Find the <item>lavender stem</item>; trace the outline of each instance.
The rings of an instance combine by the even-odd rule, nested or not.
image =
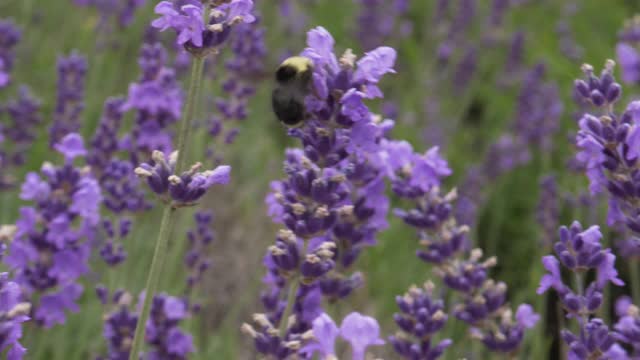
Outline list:
[[[129,360],[137,360],[143,342],[145,325],[149,315],[151,305],[151,301],[156,291],[161,271],[167,252],[167,247],[171,232],[176,222],[175,209],[170,203],[165,206],[154,253],[145,288],[145,296],[142,309],[139,316],[131,349],[129,356]],[[181,127],[177,146],[178,152],[178,156],[175,173],[178,174],[185,170],[188,157],[186,151],[186,147],[194,116],[198,98],[200,95],[203,68],[205,57],[199,56],[194,56],[187,101]]]
[[[286,332],[288,323],[288,319],[291,314],[295,300],[299,285],[299,281],[295,278],[294,278],[289,288],[289,291],[287,297],[287,303],[284,311],[280,321],[279,329],[278,333],[280,337],[284,339]]]

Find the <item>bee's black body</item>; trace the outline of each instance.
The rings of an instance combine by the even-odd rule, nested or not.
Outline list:
[[[309,91],[313,70],[311,62],[309,59],[301,57],[293,57],[286,60],[281,64],[276,72],[276,79],[277,85],[272,94],[272,105],[274,112],[280,121],[287,126],[293,127],[301,125],[304,122],[306,115],[304,100]]]

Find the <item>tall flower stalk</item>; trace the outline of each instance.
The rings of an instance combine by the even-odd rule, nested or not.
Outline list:
[[[174,211],[178,208],[172,203],[165,205],[151,265],[145,287],[146,294],[140,314],[139,322],[136,328],[129,359],[134,360],[137,358],[142,346],[143,341],[144,325],[147,321],[153,296],[157,288],[161,270],[166,256],[169,237],[177,219]],[[177,146],[178,148],[178,157],[176,167],[176,173],[180,173],[185,170],[186,160],[186,144],[190,131],[201,87],[203,65],[205,57],[200,56],[196,56],[193,60],[191,77],[184,117],[181,126],[180,134]]]
[[[198,172],[199,163],[187,169],[188,154],[187,145],[199,99],[205,58],[216,50],[226,39],[233,25],[244,22],[252,22],[255,18],[250,14],[253,4],[251,0],[235,0],[219,5],[212,9],[212,3],[208,1],[204,4],[195,2],[180,6],[168,1],[161,1],[154,10],[162,16],[151,24],[162,31],[170,28],[178,33],[177,42],[185,47],[193,56],[191,78],[185,108],[178,139],[176,159],[171,159],[167,162],[163,154],[159,152],[153,153],[154,166],[143,164],[135,170],[138,175],[145,177],[153,191],[164,196],[165,205],[152,261],[145,288],[146,294],[137,324],[129,358],[131,360],[136,360],[143,344],[144,328],[149,316],[152,299],[157,289],[161,270],[166,256],[169,237],[177,219],[176,210],[181,207],[193,205],[201,197],[212,184],[228,182],[229,166],[222,166],[213,171]]]

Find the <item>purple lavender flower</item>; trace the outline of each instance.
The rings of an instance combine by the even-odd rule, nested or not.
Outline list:
[[[162,200],[170,204],[174,207],[190,206],[196,203],[206,192],[212,186],[218,184],[225,184],[229,182],[231,168],[225,165],[219,166],[213,170],[202,171],[204,172],[197,171],[202,167],[200,163],[193,165],[189,170],[178,175],[174,174],[177,155],[174,151],[168,160],[162,152],[157,150],[152,153],[153,164],[143,163],[135,169],[136,175],[147,180],[147,183],[152,191],[161,196]]]
[[[616,313],[619,317],[618,322],[613,326],[618,336],[619,341],[628,345],[632,348],[632,354],[634,358],[637,357],[640,352],[640,311],[637,306],[632,304],[630,298],[626,296],[621,296],[616,302]]]
[[[225,62],[225,79],[222,83],[222,91],[227,96],[216,98],[215,103],[218,113],[212,116],[209,121],[209,134],[215,138],[224,133],[224,144],[232,144],[239,132],[238,128],[229,128],[233,122],[245,120],[249,115],[248,102],[255,94],[255,82],[262,78],[264,74],[264,60],[267,54],[264,38],[266,29],[260,25],[260,20],[256,21],[250,24],[241,24],[237,26],[229,41],[233,56]],[[217,146],[214,142],[209,149],[208,152],[218,158],[219,156]]]
[[[50,141],[50,145],[53,146],[62,140],[67,134],[77,132],[80,128],[80,117],[84,107],[85,86],[87,69],[87,63],[86,58],[75,52],[67,57],[60,57],[58,60],[58,70],[57,97],[53,123],[49,129]]]
[[[322,358],[328,358],[335,357],[335,340],[339,336],[350,343],[352,351],[352,360],[365,360],[366,349],[371,346],[383,345],[384,341],[379,336],[380,329],[377,322],[373,317],[364,316],[357,312],[353,312],[344,318],[339,329],[330,317],[325,313],[318,316],[313,322],[312,332],[314,340],[300,351],[304,354],[312,355],[318,352]]]
[[[188,270],[187,285],[188,292],[191,292],[193,288],[197,286],[202,280],[203,274],[211,267],[211,261],[207,255],[208,250],[215,237],[215,235],[212,229],[213,215],[210,211],[199,211],[195,213],[194,218],[196,225],[195,229],[189,230],[187,233],[189,247],[184,259],[184,263]]]
[[[115,213],[121,213],[125,211],[136,212],[148,209],[150,205],[145,199],[133,170],[134,166],[129,161],[117,159],[117,154],[122,148],[121,140],[119,133],[124,113],[123,107],[124,99],[120,98],[110,98],[105,101],[103,115],[91,141],[87,161],[99,181],[105,197],[104,204],[107,209]]]
[[[560,118],[563,113],[563,105],[560,99],[556,84],[549,82],[543,82],[543,78],[546,71],[544,64],[537,64],[524,78],[522,87],[518,96],[516,112],[516,118],[513,125],[515,133],[531,146],[541,149],[543,151],[551,151],[552,141],[553,134],[558,130]]]
[[[425,247],[417,251],[417,256],[424,261],[434,264],[433,272],[440,277],[446,286],[460,294],[460,299],[453,307],[453,316],[469,325],[472,336],[479,339],[492,351],[511,352],[516,351],[522,341],[525,329],[535,325],[533,313],[527,314],[529,307],[522,308],[521,321],[513,322],[511,309],[506,301],[506,284],[492,280],[488,275],[488,270],[497,264],[495,256],[482,261],[483,255],[481,249],[474,249],[469,252],[466,238],[469,228],[456,222],[453,202],[458,198],[455,190],[442,196],[437,182],[432,181],[429,190],[413,193],[405,191],[406,186],[393,188],[397,195],[411,199],[413,203],[413,210],[396,209],[395,214],[417,230],[420,237],[420,245]],[[425,343],[426,349],[423,355],[421,349],[405,341],[395,339],[396,349],[401,355],[410,358],[434,358],[440,356],[447,343],[443,343],[440,349],[436,348],[432,354],[429,349],[430,342]],[[389,156],[387,162],[397,167],[397,162],[415,156],[410,149],[405,146],[396,153],[403,155]],[[411,183],[413,176],[419,175],[412,171],[405,171],[401,180]],[[437,163],[441,169],[448,170],[439,174],[442,178],[451,172],[441,158]],[[408,322],[402,320],[399,324],[405,331],[411,329]],[[405,303],[398,303],[402,310],[407,312]],[[438,172],[432,172],[432,177]]]
[[[599,116],[586,113],[579,122],[580,130],[577,135],[576,140],[579,151],[576,157],[579,162],[585,166],[592,194],[602,193],[606,189],[609,195],[609,208],[608,221],[609,225],[624,224],[634,233],[640,232],[638,217],[638,211],[635,200],[636,194],[635,190],[637,178],[634,168],[638,158],[638,141],[640,132],[637,127],[639,102],[631,102],[622,114],[615,114],[613,106],[615,100],[608,103],[603,111],[606,115]],[[591,82],[610,83],[607,87],[614,88],[617,95],[615,99],[620,96],[621,89],[611,74],[613,67],[612,62],[608,62],[606,73],[599,79],[592,75]],[[584,89],[587,82],[578,80],[575,87]],[[585,66],[586,71],[591,72],[590,67]]]
[[[625,284],[617,277],[617,272],[614,265],[615,257],[609,249],[602,249],[600,242],[602,235],[597,226],[593,226],[583,231],[582,227],[578,222],[574,222],[570,228],[560,227],[560,241],[555,243],[554,247],[557,257],[551,255],[543,257],[543,264],[549,273],[542,277],[537,293],[541,294],[551,288],[557,292],[568,317],[577,319],[580,327],[579,335],[575,335],[568,330],[563,330],[562,337],[570,348],[570,355],[577,359],[587,359],[616,349],[615,344],[616,338],[601,319],[589,317],[595,313],[602,304],[603,298],[602,292],[605,285],[610,282],[618,286]],[[577,291],[573,291],[570,287],[563,282],[560,271],[560,263],[571,272],[576,275]],[[590,270],[596,270],[597,278],[585,288],[582,274]]]
[[[606,108],[612,106],[616,101],[620,99],[622,92],[622,88],[615,80],[613,73],[615,64],[612,60],[608,60],[599,77],[594,74],[593,67],[587,64],[582,65],[582,70],[585,75],[585,79],[581,80],[576,80],[574,85],[577,92],[583,99],[598,108]]]
[[[140,358],[149,359],[169,359],[182,360],[187,359],[188,355],[195,351],[191,335],[180,329],[180,323],[189,316],[188,307],[185,301],[178,298],[162,294],[153,297],[150,317],[146,325],[146,342],[151,349]],[[113,308],[105,315],[103,333],[108,345],[108,352],[106,357],[99,359],[110,360],[125,360],[129,358],[134,333],[138,318],[137,311],[130,310],[133,306],[133,297],[128,293],[122,290],[115,291],[109,300],[109,294],[106,288],[98,287],[96,291],[104,305],[109,305]],[[141,295],[139,301],[145,296]]]
[[[0,19],[0,89],[9,84],[11,78],[10,73],[13,67],[15,55],[14,50],[21,38],[21,31],[16,27],[12,21],[8,20]]]
[[[117,223],[117,229],[114,225],[115,222],[110,220],[103,220],[102,225],[103,230],[106,236],[106,240],[100,249],[100,255],[107,264],[111,266],[115,266],[125,261],[127,255],[121,241],[129,235],[131,228],[131,220],[126,218],[121,218]]]
[[[255,315],[254,320],[259,327],[244,326],[244,331],[253,338],[257,351],[265,355],[283,359],[297,352],[299,345],[305,342],[305,333],[311,329],[313,320],[322,312],[321,301],[323,296],[334,302],[347,296],[362,283],[362,274],[350,270],[364,248],[375,244],[376,234],[387,226],[385,218],[388,210],[388,201],[384,192],[384,169],[381,162],[380,143],[386,131],[393,125],[389,122],[379,122],[368,110],[365,99],[383,96],[378,84],[384,74],[393,73],[396,51],[387,47],[379,47],[367,53],[359,61],[349,49],[339,60],[334,53],[334,39],[325,29],[320,27],[309,31],[307,39],[308,46],[302,54],[314,62],[314,93],[306,98],[310,118],[302,127],[290,130],[289,134],[300,140],[302,149],[287,150],[285,165],[286,179],[273,183],[274,193],[266,199],[275,220],[287,228],[280,231],[274,245],[270,247],[264,262],[269,272],[264,281],[269,287],[262,295],[262,301],[267,313]],[[437,160],[427,154],[421,163]],[[424,166],[419,170],[426,174],[429,170]]]
[[[40,114],[41,102],[34,97],[26,86],[22,86],[19,91],[18,97],[14,99],[10,99],[6,105],[5,110],[9,117],[9,121],[7,126],[0,128],[0,138],[4,139],[0,144],[0,162],[3,172],[0,176],[0,189],[10,188],[15,185],[15,179],[10,168],[22,166],[26,161],[26,155],[28,150],[32,145],[36,137],[36,128],[42,121]]]
[[[170,125],[175,124],[182,115],[181,111],[183,104],[183,93],[176,78],[174,70],[165,66],[168,56],[161,44],[157,43],[153,45],[144,44],[141,49],[139,60],[141,71],[141,76],[138,82],[130,85],[128,97],[122,108],[123,111],[136,110],[135,124],[130,134],[122,139],[120,143],[122,149],[132,154],[131,162],[137,164],[149,158],[153,150],[159,149],[168,154],[172,151],[172,143],[171,139],[173,135],[169,129]]]
[[[129,26],[133,22],[136,11],[146,4],[146,0],[75,0],[74,3],[79,6],[96,8],[100,14],[100,20],[97,26],[97,31],[104,32],[112,30],[111,21],[115,21],[120,28],[124,28]]]
[[[2,318],[0,321],[0,351],[5,352],[8,360],[22,360],[27,350],[18,342],[22,336],[22,324],[30,319],[29,315],[32,306],[27,302],[23,302],[23,296],[19,285],[15,282],[10,280],[8,273],[0,273],[0,310],[2,313]]]
[[[147,357],[151,359],[163,359],[167,358],[179,360],[186,359],[189,354],[195,351],[191,335],[188,334],[179,328],[179,323],[189,316],[188,306],[184,300],[177,298],[161,294],[154,296],[152,303],[150,317],[146,325],[146,342],[154,349],[148,353]]]
[[[57,167],[49,163],[44,164],[40,174],[34,172],[27,175],[20,197],[25,200],[34,202],[34,206],[20,208],[20,218],[16,222],[17,230],[14,241],[10,244],[9,253],[4,260],[16,273],[15,281],[23,288],[28,296],[39,294],[40,302],[34,304],[34,319],[46,327],[65,322],[65,310],[78,311],[76,301],[82,293],[82,286],[76,282],[82,275],[88,272],[89,240],[93,238],[100,216],[99,209],[102,197],[98,183],[88,170],[72,166],[74,158],[86,154],[81,137],[73,133],[64,137],[54,148],[65,156],[66,161],[63,166]]]
[[[393,345],[396,352],[405,359],[438,359],[452,343],[451,339],[445,339],[436,344],[432,344],[432,336],[443,328],[448,318],[444,308],[444,302],[439,299],[434,299],[434,284],[428,281],[421,289],[413,285],[405,295],[396,297],[396,302],[401,312],[394,314],[394,319],[400,330],[395,336],[391,336],[389,340]]]
[[[616,47],[617,58],[620,65],[621,65],[622,79],[625,83],[636,84],[640,82],[640,52],[639,48],[640,44],[640,19],[634,17],[626,22],[625,25],[618,35],[619,42]]]
[[[155,8],[155,12],[162,16],[152,22],[152,26],[163,32],[170,28],[178,34],[177,43],[186,47],[189,51],[197,51],[217,47],[228,38],[232,26],[241,23],[250,23],[256,20],[251,13],[253,6],[252,0],[234,0],[215,3],[205,24],[203,20],[204,5],[200,1],[192,0],[187,0],[180,3],[173,3],[169,1],[161,1]]]
[[[558,219],[560,215],[560,205],[556,179],[554,175],[549,175],[542,178],[540,182],[540,193],[536,213],[536,219],[539,225],[541,226],[543,235],[542,244],[549,245],[559,225],[558,223]]]
[[[410,23],[402,18],[408,11],[408,4],[406,0],[394,0],[390,1],[384,0],[357,0],[360,7],[357,20],[357,36],[363,49],[371,49],[382,43],[386,42],[395,35],[400,36],[407,33],[402,28],[411,27]]]
[[[616,52],[618,61],[621,67],[622,79],[625,83],[635,84],[640,82],[640,52],[634,47],[625,43],[619,43],[616,47]]]

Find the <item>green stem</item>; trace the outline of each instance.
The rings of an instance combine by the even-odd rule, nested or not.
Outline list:
[[[288,319],[291,314],[295,300],[296,295],[299,287],[299,282],[297,278],[293,278],[290,286],[289,291],[287,298],[287,303],[280,322],[279,329],[279,334],[281,338],[284,338],[287,329]]]
[[[631,286],[633,301],[634,304],[640,304],[640,270],[639,261],[636,259],[630,259],[629,263],[629,267]]]
[[[137,360],[143,343],[145,325],[149,316],[150,311],[151,301],[155,293],[158,284],[163,263],[167,252],[167,248],[170,231],[174,225],[176,218],[174,214],[175,209],[170,206],[166,206],[164,210],[159,233],[145,289],[146,289],[143,305],[139,316],[133,341],[131,351],[129,355],[129,360]]]
[[[186,150],[190,133],[192,128],[192,122],[199,99],[202,82],[202,75],[205,57],[195,56],[194,55],[193,60],[188,96],[183,117],[184,119],[179,135],[177,147],[178,155],[175,173],[178,174],[187,169],[187,164],[188,158]]]
[[[145,327],[150,311],[151,301],[156,292],[162,268],[166,257],[168,244],[171,232],[177,219],[175,215],[175,209],[171,204],[167,204],[164,209],[159,232],[155,247],[154,253],[145,288],[145,295],[143,305],[138,320],[131,349],[129,356],[129,360],[137,360],[143,344],[144,332]],[[177,144],[178,156],[175,173],[180,173],[185,170],[188,158],[186,151],[187,142],[192,125],[192,123],[200,94],[204,57],[194,56],[193,61],[188,96]]]

